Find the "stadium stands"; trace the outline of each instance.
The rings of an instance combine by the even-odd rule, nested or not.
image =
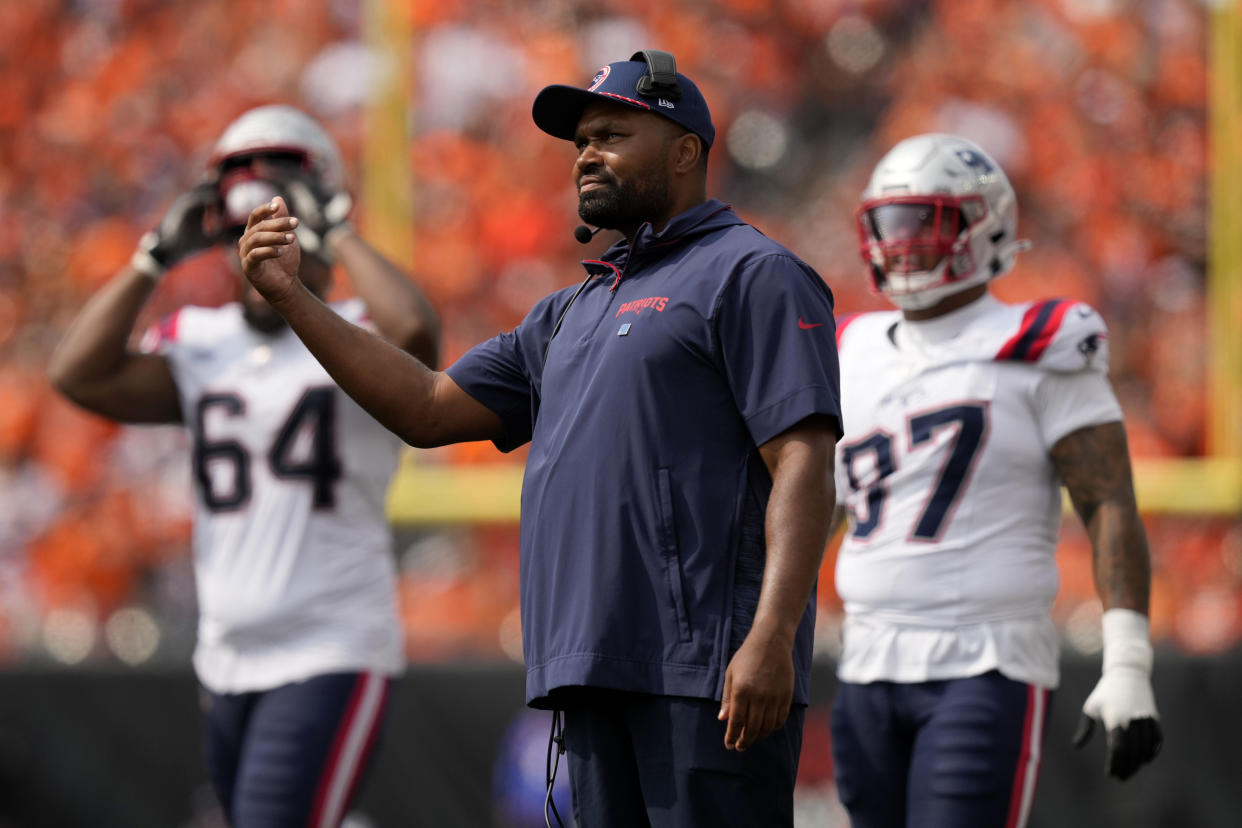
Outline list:
[[[843,312],[883,306],[865,291],[852,211],[870,165],[899,137],[931,130],[962,132],[988,147],[1009,171],[1020,198],[1020,228],[1035,246],[997,287],[1007,300],[1062,295],[1095,303],[1110,324],[1112,367],[1136,457],[1197,456],[1205,449],[1206,25],[1204,5],[1190,0],[1137,4],[1059,0],[865,0],[851,4],[748,0],[643,0],[518,4],[473,0],[408,3],[416,27],[410,157],[415,179],[415,269],[444,318],[447,358],[518,322],[534,299],[579,277],[576,223],[568,173],[573,150],[540,134],[529,119],[532,96],[544,83],[589,78],[597,65],[645,45],[669,49],[705,90],[722,137],[712,154],[712,191],[820,270]],[[190,637],[188,469],[176,429],[119,429],[74,409],[49,390],[43,366],[65,326],[90,292],[120,267],[171,196],[190,183],[221,127],[250,106],[281,100],[304,106],[327,123],[357,169],[369,65],[356,3],[76,2],[39,1],[0,5],[0,551],[0,661],[185,658]],[[398,529],[409,652],[413,659],[521,657],[515,629],[517,542],[512,527]],[[1153,634],[1197,653],[1224,650],[1242,637],[1242,527],[1235,518],[1149,520],[1154,562]],[[1057,614],[1069,640],[1089,650],[1094,595],[1086,536],[1067,520]],[[187,302],[216,304],[230,297],[230,276],[210,253],[177,271],[159,287],[148,320]],[[426,463],[522,462],[472,443],[426,454]],[[159,647],[132,647],[144,625],[108,621],[138,607],[162,634]],[[837,609],[828,562],[820,592],[826,648]]]

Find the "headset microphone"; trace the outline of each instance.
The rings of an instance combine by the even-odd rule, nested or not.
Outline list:
[[[593,238],[602,228],[591,229],[585,225],[578,225],[573,232],[574,237],[580,244],[588,244]]]

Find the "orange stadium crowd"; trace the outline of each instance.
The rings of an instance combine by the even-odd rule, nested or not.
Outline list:
[[[897,139],[926,130],[960,132],[984,145],[1005,167],[1019,195],[1021,233],[1035,243],[996,289],[1008,301],[1060,295],[1093,303],[1109,322],[1113,375],[1136,458],[1198,456],[1206,450],[1207,26],[1203,4],[1192,0],[1129,3],[1076,0],[636,0],[523,4],[476,0],[412,0],[394,4],[413,24],[409,158],[414,196],[413,271],[442,314],[447,362],[474,343],[516,324],[535,299],[578,278],[583,248],[573,238],[572,149],[535,129],[529,111],[535,91],[550,82],[585,82],[599,65],[647,45],[670,50],[705,91],[721,138],[712,153],[710,190],[814,266],[833,289],[841,313],[884,306],[867,291],[852,214],[872,163]],[[359,186],[365,103],[378,61],[364,37],[363,3],[217,0],[33,0],[0,4],[0,661],[184,658],[193,636],[193,586],[188,551],[192,498],[184,438],[175,427],[122,428],[81,412],[52,391],[45,376],[48,356],[84,300],[122,266],[173,196],[201,177],[211,141],[242,110],[268,102],[293,103],[320,119],[341,143]],[[414,659],[519,657],[515,526],[396,527],[409,656]],[[1242,523],[1224,518],[1148,517],[1153,559],[1152,629],[1157,640],[1196,652],[1216,652],[1242,640]],[[1062,589],[1055,612],[1069,641],[1089,651],[1098,628],[1088,542],[1076,520],[1066,519],[1060,552]],[[209,253],[172,272],[148,307],[148,323],[184,303],[219,304],[234,288],[218,258]],[[820,582],[822,650],[831,655],[839,613],[829,549]],[[425,463],[521,463],[482,443],[420,454]],[[367,198],[355,221],[367,232]]]

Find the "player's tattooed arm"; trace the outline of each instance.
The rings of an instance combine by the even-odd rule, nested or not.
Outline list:
[[[1092,542],[1095,583],[1105,609],[1124,608],[1147,614],[1150,588],[1150,560],[1146,534],[1138,513],[1124,426],[1119,421],[1087,427],[1065,436],[1052,447],[1049,455]]]

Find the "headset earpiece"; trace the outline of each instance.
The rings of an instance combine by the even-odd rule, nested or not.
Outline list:
[[[681,88],[676,76],[676,59],[671,53],[660,50],[642,50],[633,54],[629,60],[642,60],[648,64],[648,72],[636,83],[636,91],[641,95],[647,97],[658,97],[673,101],[679,100],[682,96]]]

